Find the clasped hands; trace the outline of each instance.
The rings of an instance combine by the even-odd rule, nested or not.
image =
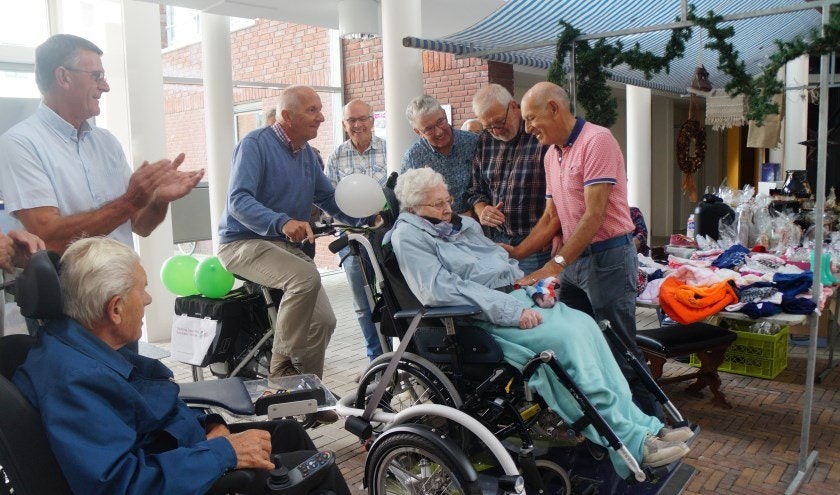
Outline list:
[[[180,153],[174,160],[163,159],[151,164],[146,161],[132,174],[124,197],[138,210],[142,209],[154,202],[160,203],[165,205],[188,194],[203,177],[205,173],[203,169],[195,171],[183,172],[178,169],[184,161],[185,157],[184,153]]]

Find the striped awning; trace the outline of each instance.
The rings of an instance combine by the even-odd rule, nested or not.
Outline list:
[[[439,39],[404,38],[403,45],[464,56],[476,56],[484,59],[547,70],[555,58],[555,42],[561,31],[557,21],[564,20],[585,34],[595,34],[621,30],[637,29],[676,22],[681,14],[681,2],[677,0],[509,0],[506,4],[480,22],[464,30]],[[734,25],[735,35],[731,40],[750,74],[759,74],[770,55],[777,50],[774,40],[788,41],[820,27],[820,11],[812,9],[730,21],[723,25]],[[704,44],[708,39],[704,30],[694,27],[683,58],[672,62],[669,73],[656,74],[650,81],[645,81],[642,73],[621,65],[612,70],[612,80],[675,93],[683,93],[690,83],[696,67],[702,63],[710,73],[709,79],[716,88],[722,88],[730,79],[717,69],[718,53],[701,47],[701,35]],[[698,17],[711,10],[722,16],[782,9],[810,3],[799,0],[693,0]],[[636,44],[661,56],[672,31],[666,30],[620,36],[609,39],[620,39],[627,49]]]

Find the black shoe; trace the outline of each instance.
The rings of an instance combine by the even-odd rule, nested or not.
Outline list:
[[[317,423],[322,424],[331,424],[337,422],[339,418],[338,414],[333,410],[323,410],[315,413],[314,416]]]

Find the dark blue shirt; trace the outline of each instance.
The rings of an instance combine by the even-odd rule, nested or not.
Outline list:
[[[12,380],[33,406],[39,410],[53,451],[72,490],[76,493],[111,495],[122,494],[203,494],[226,470],[236,468],[236,454],[226,438],[205,439],[204,415],[189,409],[178,397],[179,387],[172,380],[172,372],[158,361],[146,358],[124,348],[115,351],[72,319],[51,321]]]
[[[472,133],[452,128],[453,146],[448,155],[441,154],[430,145],[427,140],[422,138],[409,147],[402,158],[401,174],[411,169],[429,167],[442,175],[454,200],[452,208],[453,212],[460,213],[471,209],[471,205],[467,202],[466,193],[470,183],[472,171],[472,160],[478,140],[478,136]]]

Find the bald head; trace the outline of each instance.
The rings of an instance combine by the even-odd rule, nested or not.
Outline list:
[[[563,107],[568,112],[570,108],[570,101],[567,93],[562,87],[550,82],[544,81],[536,84],[525,93],[522,102],[524,108],[527,99],[529,103],[536,106],[546,106],[552,101]]]
[[[570,110],[570,104],[568,95],[564,89],[557,85],[549,82],[539,82],[525,93],[522,100],[522,116],[526,123],[526,131],[534,135],[542,145],[553,144],[563,146],[570,135],[575,123],[575,117]]]
[[[294,149],[302,147],[306,142],[317,137],[318,129],[320,125],[325,119],[322,113],[322,104],[319,95],[311,88],[307,86],[289,86],[281,95],[278,102],[278,108],[281,126],[291,141]]]

